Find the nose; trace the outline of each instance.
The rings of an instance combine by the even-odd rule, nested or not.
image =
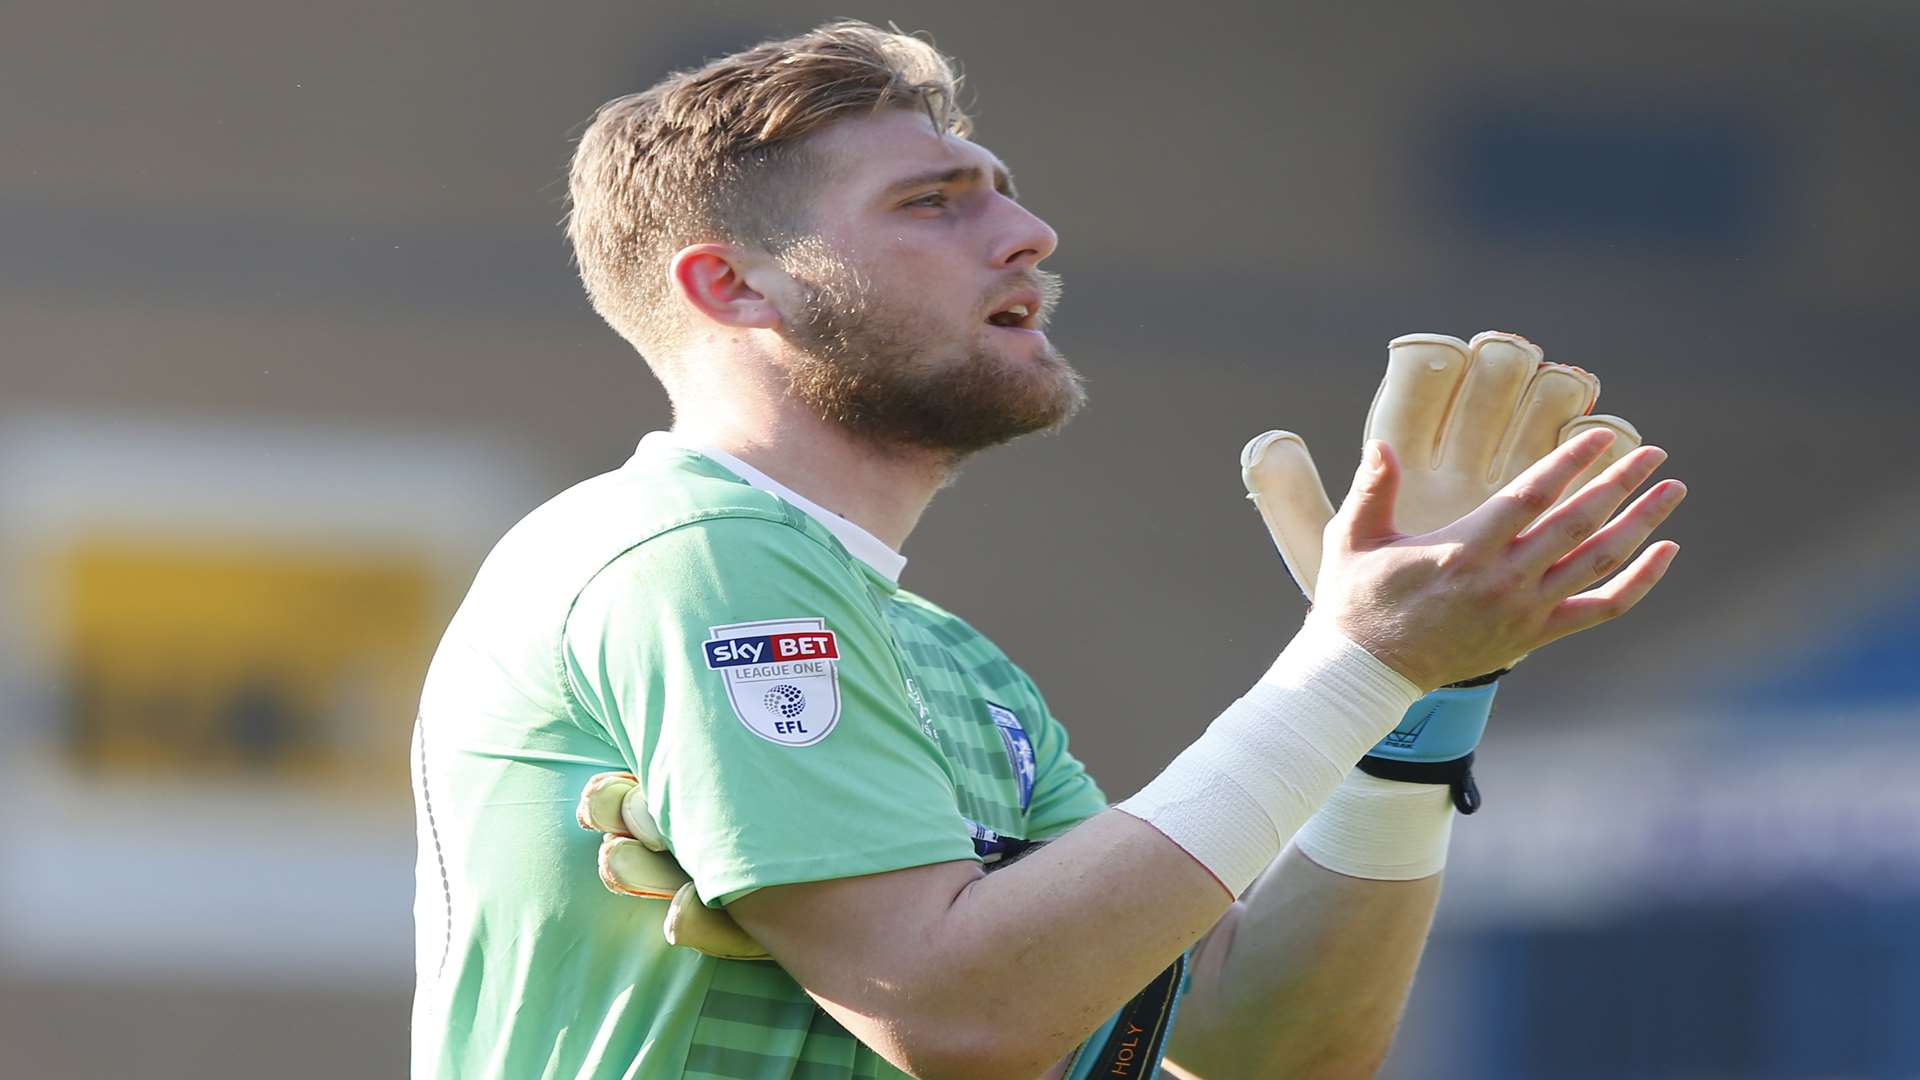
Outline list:
[[[1047,223],[1018,202],[1002,196],[999,200],[1006,211],[1007,219],[994,253],[995,266],[1006,268],[1026,269],[1036,266],[1054,252],[1058,244],[1058,235]]]

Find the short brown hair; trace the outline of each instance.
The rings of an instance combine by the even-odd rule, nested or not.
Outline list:
[[[583,283],[596,311],[641,352],[671,339],[675,320],[666,266],[673,253],[691,244],[723,241],[757,246],[776,254],[805,234],[807,197],[828,169],[806,153],[806,137],[838,118],[888,108],[924,108],[938,129],[965,137],[972,125],[956,101],[959,77],[950,61],[925,40],[856,21],[837,21],[788,40],[772,41],[671,76],[646,91],[614,99],[598,109],[576,148],[571,168],[567,228]]]

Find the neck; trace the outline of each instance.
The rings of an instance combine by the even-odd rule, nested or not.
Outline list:
[[[684,440],[732,454],[823,507],[844,516],[896,550],[901,550],[937,490],[948,480],[952,464],[930,451],[880,448],[813,414],[782,396],[752,404],[735,399],[730,410],[677,410],[673,432]]]

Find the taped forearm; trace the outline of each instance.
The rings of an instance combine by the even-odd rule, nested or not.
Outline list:
[[[1456,810],[1447,786],[1384,780],[1354,769],[1333,792],[1326,803],[1293,837],[1294,845],[1318,866],[1350,877],[1389,881],[1415,880],[1439,873],[1445,865]]]
[[[1245,890],[1339,785],[1361,756],[1391,729],[1421,693],[1417,687],[1337,631],[1309,622],[1259,682],[1214,721],[1209,730],[1136,795],[1118,804],[1118,809],[1153,825],[1201,863],[1236,897]]]

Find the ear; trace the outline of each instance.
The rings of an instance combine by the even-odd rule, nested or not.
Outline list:
[[[669,267],[670,277],[679,295],[700,315],[722,326],[745,329],[771,329],[780,326],[781,316],[771,299],[748,283],[749,272],[757,271],[756,277],[775,268],[759,265],[753,254],[729,245],[708,243],[691,246],[676,253]]]

